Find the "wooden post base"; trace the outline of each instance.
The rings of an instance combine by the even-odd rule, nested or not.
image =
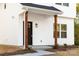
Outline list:
[[[55,49],[58,49],[58,45],[52,47]]]

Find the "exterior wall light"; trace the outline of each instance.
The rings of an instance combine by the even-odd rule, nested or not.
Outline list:
[[[38,24],[36,23],[35,22],[35,27],[38,28]]]

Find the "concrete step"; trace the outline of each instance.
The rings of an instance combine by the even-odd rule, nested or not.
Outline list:
[[[32,45],[34,46],[30,45],[28,46],[31,48],[40,50],[44,49],[53,48],[53,46],[43,45]]]
[[[43,50],[35,50],[38,52],[32,53],[27,53],[20,55],[15,55],[18,56],[23,56],[21,55],[26,56],[53,56],[57,53],[53,52],[51,52]]]

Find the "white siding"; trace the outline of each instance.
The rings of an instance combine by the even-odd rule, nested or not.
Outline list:
[[[17,4],[7,4],[6,9],[3,9],[3,7],[0,11],[0,44],[14,45],[22,45],[23,40],[22,37],[22,23],[20,21],[22,20],[19,20],[19,11],[21,10],[21,6]],[[19,28],[19,26],[20,26],[20,27]]]
[[[64,13],[59,16],[61,16],[73,18],[77,17],[76,16],[76,3],[69,3],[69,6],[58,5],[54,3],[37,3],[40,4],[48,6],[52,6],[62,11]]]
[[[58,39],[58,44],[61,45],[66,44],[70,45],[74,45],[74,19],[63,18],[59,17],[58,19],[58,23],[61,24],[67,24],[67,38],[62,38]]]
[[[19,15],[19,13],[21,9],[22,6],[18,4],[7,4],[7,6],[5,10],[4,9],[0,9],[0,44],[15,45],[22,46],[23,44],[23,17],[24,19],[23,15]],[[29,21],[32,21],[33,23],[33,45],[54,45],[53,30],[54,29],[53,26],[54,21],[53,16],[54,15],[48,16],[50,15],[40,14],[29,12]],[[67,38],[65,39],[61,39],[63,38],[58,39],[58,44],[61,45],[65,44],[72,45],[74,44],[74,19],[69,19],[65,17],[66,18],[63,18],[59,17],[58,19],[58,23],[63,24],[67,24]],[[62,14],[65,16],[67,15],[73,17],[74,15],[72,13],[73,11],[70,13],[73,15],[70,15],[69,11],[66,15]],[[35,27],[35,23],[39,24],[38,25],[38,28]],[[62,8],[64,8],[63,6]],[[65,12],[67,12],[66,10]],[[41,41],[42,39],[42,43]]]
[[[37,14],[29,12],[29,21],[32,21],[33,23],[33,45],[54,45],[53,31],[54,27],[53,29],[53,25],[54,21],[53,16],[44,15],[40,14]],[[64,38],[58,38],[58,44],[61,45],[65,44],[72,45],[74,44],[74,28],[73,30],[74,26],[74,22],[73,19],[64,18],[60,18],[59,16],[58,21],[58,23],[61,24],[67,24],[67,38],[62,39]],[[38,28],[35,27],[35,23],[39,24],[38,25]],[[41,41],[42,39],[42,43]]]
[[[32,21],[33,23],[33,45],[51,45],[53,41],[52,42],[52,38],[53,34],[52,36],[53,29],[52,25],[53,21],[52,23],[53,17],[53,15],[51,20],[50,16],[39,14],[29,12],[29,21]],[[35,23],[39,24],[38,25],[38,28],[35,27]],[[41,41],[42,39],[42,43]]]
[[[76,16],[76,3],[69,3],[69,6],[57,5],[55,3],[51,4],[56,8],[62,11],[64,13],[59,16],[61,16],[73,18],[77,17]]]

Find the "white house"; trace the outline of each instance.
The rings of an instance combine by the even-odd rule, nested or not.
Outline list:
[[[57,45],[62,45],[66,44],[69,45],[74,45],[74,19],[76,15],[75,9],[76,5],[75,3],[43,3],[45,4],[41,3],[39,4],[35,3],[37,4],[31,3],[1,3],[0,6],[0,44],[10,45],[14,45],[23,47],[27,48],[29,44],[30,45],[51,45],[51,46],[55,45],[59,44]]]

